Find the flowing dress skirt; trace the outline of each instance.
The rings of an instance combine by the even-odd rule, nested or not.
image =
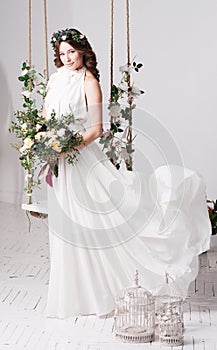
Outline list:
[[[181,295],[186,296],[189,284],[196,276],[198,272],[198,255],[209,248],[210,232],[210,224],[206,205],[205,190],[205,185],[202,178],[196,173],[188,169],[177,166],[163,166],[154,171],[149,179],[139,172],[118,171],[105,156],[97,144],[94,142],[80,151],[79,160],[75,166],[67,164],[64,158],[60,160],[58,178],[53,179],[54,187],[49,189],[48,198],[49,208],[50,264],[50,276],[46,314],[50,317],[56,317],[63,318],[75,315],[90,314],[102,315],[111,312],[115,307],[115,297],[119,290],[133,284],[135,270],[139,269],[141,285],[154,293],[161,287],[166,271],[172,277]]]

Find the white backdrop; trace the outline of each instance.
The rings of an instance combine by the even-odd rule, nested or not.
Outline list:
[[[209,198],[217,198],[216,132],[217,126],[217,0],[130,0],[131,48],[131,57],[136,56],[136,60],[143,62],[144,66],[141,71],[135,78],[136,85],[147,92],[138,101],[137,105],[139,109],[147,111],[163,125],[175,142],[183,158],[185,166],[198,171],[205,179],[207,186],[207,193]],[[9,0],[2,2],[0,16],[1,47],[0,54],[0,84],[1,88],[0,103],[1,126],[0,131],[0,201],[11,202],[20,202],[22,198],[23,176],[16,151],[9,147],[13,137],[7,132],[13,115],[13,111],[20,108],[21,102],[20,93],[21,85],[16,78],[20,73],[21,63],[27,58],[28,4],[27,0]],[[81,0],[77,1],[69,0],[48,0],[48,25],[49,39],[53,31],[67,27],[76,27],[86,34],[97,55],[101,74],[101,82],[105,103],[109,96],[109,76],[110,0]],[[45,68],[43,16],[43,0],[32,0],[32,60],[39,72]],[[126,63],[125,0],[115,0],[115,83],[120,80],[119,66]],[[54,71],[52,50],[50,46],[49,57],[50,73]]]

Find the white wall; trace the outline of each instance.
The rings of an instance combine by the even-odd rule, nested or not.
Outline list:
[[[143,62],[144,66],[140,73],[135,76],[135,84],[147,92],[138,101],[137,107],[142,113],[143,121],[136,119],[136,126],[145,125],[145,115],[153,116],[153,120],[158,122],[166,131],[169,138],[174,139],[177,147],[182,155],[185,166],[193,169],[202,174],[206,181],[208,197],[217,198],[216,132],[217,128],[217,46],[216,38],[217,32],[217,0],[131,0],[130,16],[131,34],[131,57],[136,56],[136,60]],[[17,80],[22,62],[27,58],[27,0],[9,0],[2,3],[0,17],[1,44],[0,59],[0,84],[1,88],[0,103],[1,126],[0,131],[0,201],[20,202],[23,185],[23,173],[17,158],[17,153],[10,147],[11,137],[7,132],[14,110],[19,109],[21,101],[20,96],[21,85]],[[110,6],[110,0],[81,0],[77,1],[67,0],[48,0],[48,26],[49,36],[58,29],[71,26],[76,27],[87,35],[97,55],[101,74],[101,81],[105,103],[109,96],[109,60],[110,20],[109,16]],[[38,71],[43,71],[45,66],[43,20],[43,0],[32,0],[33,11],[32,24],[33,55],[32,59]],[[125,0],[115,0],[115,83],[121,78],[117,68],[126,62]],[[50,46],[50,73],[54,71],[52,51]]]

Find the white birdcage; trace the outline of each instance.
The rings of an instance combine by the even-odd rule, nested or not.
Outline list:
[[[116,304],[114,328],[114,332],[117,338],[124,342],[141,343],[150,342],[154,340],[155,322],[155,309],[154,298],[151,293],[146,290],[139,285],[138,280],[138,271],[136,271],[135,280],[135,286],[123,290],[116,296]]]
[[[179,294],[173,284],[173,283],[169,284],[169,276],[166,272],[166,284],[161,289],[158,294],[155,298],[155,307],[156,329],[156,334],[158,335],[160,343],[164,345],[171,346],[179,346],[183,345],[184,341],[183,332],[184,328],[183,317],[183,298]]]

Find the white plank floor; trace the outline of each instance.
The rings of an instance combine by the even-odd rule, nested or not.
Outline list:
[[[168,348],[160,345],[157,341],[146,344],[128,344],[117,341],[112,333],[113,317],[99,318],[92,316],[74,317],[64,320],[49,319],[44,316],[49,275],[49,257],[48,232],[46,220],[32,218],[32,232],[28,234],[28,223],[25,212],[20,207],[5,203],[0,203],[0,350],[6,349],[51,350],[129,350],[146,349],[155,350]],[[182,350],[217,350],[217,251],[213,250],[200,256],[200,272],[197,279],[190,285],[189,296],[185,302],[184,309],[185,332],[184,337],[185,341]]]

